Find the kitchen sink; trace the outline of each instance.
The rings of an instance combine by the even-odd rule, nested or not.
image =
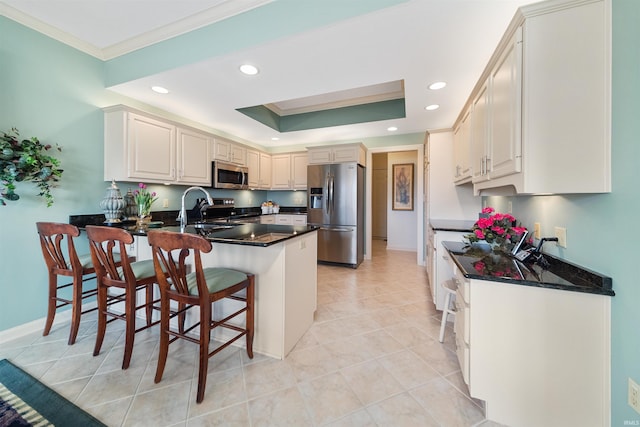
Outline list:
[[[211,230],[223,230],[230,229],[235,227],[235,225],[231,225],[215,223],[196,223],[193,225],[196,229]]]
[[[214,233],[231,229],[235,227],[235,225],[228,225],[212,223],[197,223],[193,225],[198,234],[206,238],[211,237]]]

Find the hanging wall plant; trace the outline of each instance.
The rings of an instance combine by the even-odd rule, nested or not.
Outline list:
[[[3,132],[0,138],[0,204],[6,205],[5,200],[12,201],[17,201],[20,197],[15,191],[17,182],[28,181],[35,183],[40,190],[39,196],[44,197],[48,207],[52,205],[54,200],[50,190],[56,185],[64,170],[59,168],[60,164],[59,160],[47,153],[53,147],[48,144],[44,145],[35,137],[21,140],[17,129],[13,128],[8,132]],[[56,146],[57,151],[61,151],[60,147]]]

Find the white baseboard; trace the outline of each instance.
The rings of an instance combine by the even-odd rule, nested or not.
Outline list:
[[[386,250],[402,251],[409,252],[416,252],[416,248],[415,247],[409,248],[411,247],[402,247],[390,246],[387,244]]]
[[[0,344],[8,342],[36,332],[43,332],[46,321],[46,317],[42,317],[42,318],[23,324],[17,326],[0,332]],[[56,313],[54,324],[64,322],[70,322],[71,318],[71,309]],[[90,309],[96,307],[98,303],[94,302],[83,304],[83,310]]]

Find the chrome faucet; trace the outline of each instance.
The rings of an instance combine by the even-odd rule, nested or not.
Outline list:
[[[207,202],[210,206],[213,205],[213,201],[209,193],[203,188],[198,186],[193,186],[195,187],[190,187],[185,190],[182,196],[181,201],[181,209],[178,217],[179,223],[180,221],[181,232],[183,232],[187,224],[187,215],[185,207],[185,196],[191,191],[196,189],[202,191],[206,196]]]

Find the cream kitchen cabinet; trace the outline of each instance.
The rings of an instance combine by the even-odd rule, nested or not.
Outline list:
[[[103,109],[105,113],[104,162],[104,180],[133,181],[141,180],[157,183],[175,183],[189,185],[209,184],[211,180],[210,161],[211,139],[207,134],[124,106],[120,105]]]
[[[256,189],[267,189],[271,188],[272,178],[272,160],[271,155],[254,150],[247,150],[246,155],[248,171],[248,182],[249,188]]]
[[[209,135],[189,129],[177,127],[177,183],[190,184],[197,184],[206,186],[210,186],[212,181],[211,176],[212,172],[210,159],[211,155],[212,140]]]
[[[490,92],[489,103],[484,120],[489,125],[485,134],[487,157],[485,161],[485,171],[491,180],[512,174],[521,172],[521,105],[522,83],[522,30],[518,28],[505,47],[489,77]]]
[[[487,167],[487,163],[489,155],[489,141],[487,117],[489,105],[489,81],[487,80],[481,87],[471,106],[473,110],[473,119],[470,128],[470,140],[471,162],[472,166],[471,171],[472,180],[474,183],[483,181],[488,179]]]
[[[471,153],[473,168],[473,183],[477,184],[488,180],[520,172],[521,168],[520,106],[522,83],[521,85],[522,67],[522,44],[521,29],[517,29],[486,80],[479,90],[473,102],[473,117],[471,137]]]
[[[474,191],[476,195],[572,193],[595,193],[611,191],[610,70],[611,4],[606,0],[543,2],[520,8],[517,12],[480,79],[466,106],[474,104],[472,127],[472,162]],[[454,124],[454,129],[462,123],[466,109]],[[478,143],[474,138],[486,138],[485,144]],[[480,111],[484,107],[485,118]]]
[[[314,147],[307,147],[308,151],[308,160],[309,164],[327,164],[334,163],[357,162],[366,167],[366,147],[360,143],[356,144],[346,144],[334,146]]]
[[[484,400],[487,419],[504,425],[525,427],[581,425],[608,426],[610,419],[609,372],[611,296],[523,285],[507,281],[480,280],[466,277],[452,258],[448,262],[457,285],[455,327],[456,350],[464,381],[468,384],[471,397]]]
[[[272,215],[261,215],[260,218],[260,223],[263,224],[276,224],[276,215],[270,214]]]
[[[246,166],[247,162],[247,151],[246,147],[236,144],[231,141],[222,138],[216,137],[214,141],[214,151],[213,160],[218,160],[240,165]]]
[[[472,108],[470,107],[464,113],[460,122],[458,123],[453,132],[454,156],[454,181],[456,185],[467,183],[471,181],[472,170],[471,165],[471,134]]]
[[[453,278],[453,272],[449,265],[449,254],[446,249],[442,246],[442,241],[454,241],[461,242],[469,232],[446,231],[438,230],[434,230],[433,227],[429,227],[429,244],[427,257],[429,264],[427,269],[429,282],[433,301],[437,310],[441,311],[443,310],[446,293],[442,288],[442,283]]]
[[[307,225],[307,216],[302,214],[274,214],[275,220],[274,224],[283,225]]]
[[[272,156],[272,178],[271,189],[306,189],[307,183],[307,175],[308,155],[305,151],[301,153],[278,154]]]

